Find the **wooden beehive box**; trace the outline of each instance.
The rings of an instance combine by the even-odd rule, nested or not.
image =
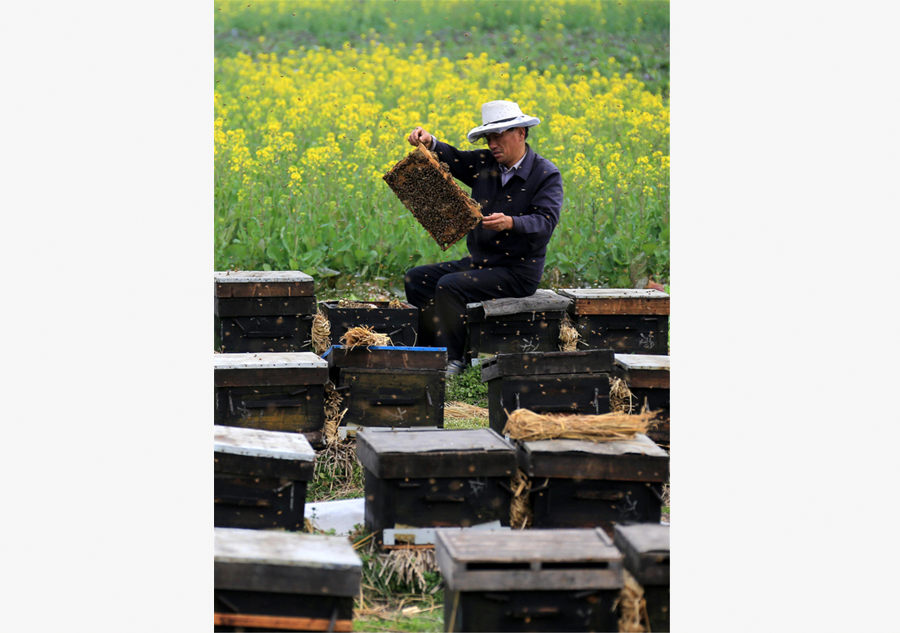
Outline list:
[[[662,485],[669,479],[669,455],[644,435],[638,434],[632,441],[601,442],[561,439],[517,443],[518,466],[531,478],[530,504],[533,509],[533,528],[550,528],[601,527],[611,534],[614,525],[621,522],[644,523],[659,523],[661,518]]]
[[[341,424],[351,427],[443,427],[443,414],[447,357],[446,348],[373,346],[349,349],[344,345],[331,346],[322,356],[330,368],[330,377],[342,399],[340,410],[347,409]]]
[[[234,354],[214,354],[215,424],[268,430],[303,433],[314,446],[321,446],[324,427],[324,386],[328,378],[328,363],[309,351],[288,353]]]
[[[215,528],[214,555],[215,631],[261,631],[284,630],[315,631],[352,631],[353,600],[360,590],[362,563],[349,541],[344,537],[261,530]]]
[[[329,322],[332,342],[337,345],[349,329],[356,327],[369,327],[377,333],[389,336],[393,345],[414,346],[417,340],[418,316],[418,308],[403,301],[402,307],[392,308],[387,301],[354,302],[361,304],[355,307],[341,305],[341,301],[325,301],[320,303],[321,310]]]
[[[312,319],[316,311],[313,278],[299,271],[218,271],[214,273],[216,337],[216,350],[228,353],[255,352],[297,352],[309,348]]]
[[[467,339],[468,351],[473,359],[483,354],[534,352],[539,351],[546,352],[559,350],[560,325],[565,314],[564,310],[543,311],[535,312],[530,311],[493,317],[486,316],[481,303],[469,303],[467,307]]]
[[[670,631],[669,603],[670,569],[670,528],[666,525],[644,524],[616,525],[614,533],[614,543],[624,555],[623,565],[643,588],[649,622],[651,631]]]
[[[623,585],[622,556],[608,536],[600,530],[563,530],[558,529],[503,532],[437,532],[436,558],[445,582],[444,628],[448,631],[618,631],[616,603]]]
[[[609,412],[609,380],[614,368],[612,350],[589,350],[569,352],[537,352],[521,354],[500,354],[481,363],[481,382],[488,382],[489,427],[502,435],[509,412],[522,408],[541,414],[552,413],[588,414],[597,415]]]
[[[215,477],[214,483],[215,527],[254,528],[281,528],[289,530],[302,530],[304,526],[304,513],[307,484],[314,476],[315,452],[304,436],[296,434],[216,425],[214,429]]]
[[[455,430],[379,429],[364,429],[357,434],[357,456],[365,469],[365,527],[374,532],[389,528],[468,527],[498,521],[503,525],[509,525],[511,494],[508,483],[516,467],[515,449],[490,429]]]
[[[568,311],[582,340],[578,348],[611,348],[617,353],[668,354],[668,331],[669,295],[656,290],[624,289],[559,289],[558,294],[574,299]]]
[[[429,150],[420,144],[418,148],[398,162],[383,178],[400,200],[437,243],[442,250],[446,250],[463,237],[482,220],[481,207],[462,190],[452,177],[447,166],[438,162]]]
[[[616,374],[623,379],[634,397],[632,404],[632,413],[638,413],[645,404],[650,411],[659,411],[656,418],[657,425],[646,434],[654,441],[668,450],[670,439],[670,393],[669,389],[670,367],[670,359],[669,355],[615,354]]]

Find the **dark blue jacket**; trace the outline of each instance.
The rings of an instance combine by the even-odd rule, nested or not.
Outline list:
[[[543,270],[547,245],[558,222],[563,200],[562,176],[553,163],[537,154],[526,143],[526,156],[505,186],[501,186],[500,166],[489,150],[462,151],[436,140],[435,151],[441,161],[448,165],[453,176],[471,188],[471,197],[481,205],[484,217],[497,212],[513,217],[514,228],[498,232],[486,229],[479,224],[467,235],[467,246],[474,265],[482,267],[503,266],[514,270],[520,275],[536,282],[540,280]]]

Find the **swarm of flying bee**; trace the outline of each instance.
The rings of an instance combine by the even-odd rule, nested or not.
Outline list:
[[[449,167],[444,163],[438,162],[432,153],[421,146],[399,162],[382,177],[400,200],[437,243],[442,250],[446,250],[462,238],[483,219],[480,205],[469,197],[458,185],[450,174]]]

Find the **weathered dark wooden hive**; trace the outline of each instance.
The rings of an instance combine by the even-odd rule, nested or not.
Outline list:
[[[515,313],[492,316],[486,313],[485,304],[489,302],[467,304],[467,313],[468,351],[473,359],[482,354],[513,353],[540,351],[559,351],[560,326],[566,309],[536,311],[528,310]]]
[[[479,204],[470,198],[456,183],[445,164],[439,163],[422,144],[398,163],[382,177],[394,193],[444,251],[462,238],[483,219]]]
[[[515,450],[501,437],[489,429],[456,430],[366,429],[357,433],[357,456],[365,469],[365,528],[374,532],[390,528],[468,527],[498,521],[503,525],[509,525],[511,493],[508,483],[516,468]]]
[[[296,434],[216,425],[214,429],[215,440],[214,521],[216,527],[255,528],[281,528],[289,530],[303,530],[307,484],[314,476],[315,452],[304,436]]]
[[[444,578],[445,588],[444,618],[446,631],[618,631],[616,603],[623,585],[622,556],[608,536],[600,530],[556,530],[437,532],[436,558]]]
[[[649,622],[651,631],[670,631],[669,607],[670,555],[669,525],[638,524],[636,525],[615,525],[614,542],[624,556],[623,564],[628,571],[643,588]]]
[[[316,312],[313,278],[299,271],[225,271],[214,273],[215,296],[216,350],[224,352],[296,352],[309,349],[312,319]]]
[[[351,328],[364,326],[373,329],[376,333],[388,335],[393,345],[414,346],[417,339],[418,317],[418,308],[404,302],[403,307],[391,308],[388,301],[359,302],[372,307],[342,307],[339,301],[325,301],[320,303],[321,310],[330,323],[331,341],[337,345],[345,333]]]
[[[581,338],[578,348],[611,348],[617,353],[668,354],[668,331],[669,295],[656,290],[622,289],[559,289],[558,294],[574,299],[568,311]]]
[[[215,423],[220,425],[303,433],[314,446],[321,446],[324,426],[324,386],[328,378],[328,363],[311,352],[293,352],[289,353],[231,354],[214,354]]]
[[[634,396],[631,413],[639,413],[645,404],[650,411],[658,411],[656,427],[650,430],[647,434],[653,441],[668,449],[670,441],[670,417],[669,413],[670,401],[669,383],[670,373],[670,357],[666,355],[615,354],[616,375],[622,378]]]
[[[500,354],[481,363],[481,380],[488,383],[489,427],[502,435],[509,412],[522,408],[541,414],[558,413],[597,415],[609,412],[609,381],[614,367],[612,350],[589,350],[570,352],[542,352],[511,354]]]
[[[215,528],[214,555],[215,631],[262,631],[283,630],[306,631],[352,631],[353,600],[360,590],[362,563],[349,541],[344,537],[261,530]]]
[[[443,413],[447,356],[445,347],[402,347],[378,346],[349,348],[337,344],[325,352],[322,357],[328,363],[331,380],[343,398],[340,409],[348,409],[342,420],[342,424],[349,427],[443,427]]]
[[[661,518],[662,485],[669,479],[669,455],[644,435],[639,434],[631,441],[601,442],[561,439],[517,443],[518,466],[531,478],[530,496],[534,528],[577,527],[601,527],[611,534],[614,524],[623,522],[642,523],[659,523]]]

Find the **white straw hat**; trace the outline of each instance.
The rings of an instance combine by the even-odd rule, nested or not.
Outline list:
[[[482,107],[482,125],[472,129],[467,135],[468,142],[474,143],[481,137],[489,133],[500,132],[517,127],[531,127],[540,123],[540,119],[523,114],[517,103],[503,100],[486,102]]]

